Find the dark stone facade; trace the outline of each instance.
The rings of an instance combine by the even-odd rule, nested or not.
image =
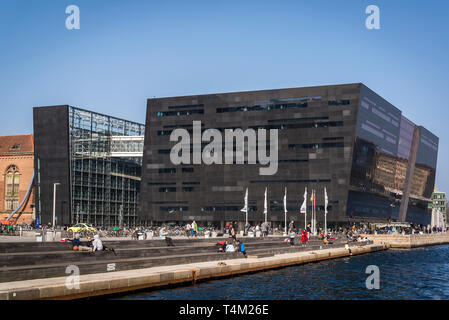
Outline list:
[[[234,220],[245,221],[245,215],[242,211],[245,189],[249,187],[249,222],[263,222],[264,192],[268,187],[268,221],[284,222],[283,202],[284,188],[288,188],[288,220],[296,220],[302,226],[305,216],[299,213],[305,188],[316,190],[317,219],[321,222],[324,218],[324,186],[329,196],[328,218],[329,224],[354,221],[379,222],[397,218],[409,160],[398,156],[399,146],[405,142],[400,138],[402,112],[362,84],[352,84],[242,92],[148,99],[147,106],[146,129],[141,190],[141,220],[159,222],[175,221],[182,222],[194,220],[216,224]],[[227,128],[262,128],[279,130],[279,162],[277,174],[269,176],[259,176],[260,164],[206,164],[174,165],[170,160],[170,150],[177,142],[170,142],[170,132],[176,128],[191,130],[193,121],[202,121],[202,129],[214,128],[222,131]],[[426,209],[418,204],[426,202],[430,197],[427,191],[433,189],[435,174],[437,149],[432,151],[433,157],[426,163],[419,179],[414,179],[415,189],[425,191],[411,196],[409,208],[411,222],[426,223],[430,216]],[[426,131],[431,138],[430,144],[438,146],[438,138]],[[311,202],[308,198],[308,217],[310,221]]]
[[[69,105],[56,106],[33,108],[34,137],[35,153],[35,163],[36,177],[35,181],[36,199],[36,216],[40,218],[40,224],[45,224],[52,222],[53,212],[53,183],[61,183],[57,186],[56,199],[56,215],[58,224],[70,224],[71,219],[70,174],[69,130],[68,114]]]
[[[33,111],[35,151],[35,159],[36,177],[35,181],[36,199],[36,214],[40,219],[41,224],[52,222],[53,210],[53,183],[61,183],[57,186],[55,211],[57,219],[56,225],[71,225],[77,223],[88,223],[98,226],[117,226],[121,223],[125,226],[135,226],[137,222],[137,212],[139,208],[139,201],[142,157],[112,156],[112,140],[114,136],[122,137],[131,136],[143,136],[144,130],[144,125],[96,113],[66,105],[62,106],[35,107]]]

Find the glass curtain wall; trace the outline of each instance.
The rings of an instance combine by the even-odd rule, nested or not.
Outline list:
[[[144,131],[144,125],[100,114],[73,107],[69,108],[69,119],[71,167],[71,201],[72,223],[88,223],[98,227],[125,226],[135,226],[138,213],[139,201]]]

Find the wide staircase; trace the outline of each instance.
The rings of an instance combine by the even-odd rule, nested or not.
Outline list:
[[[75,265],[80,269],[80,275],[110,272],[170,265],[187,264],[198,262],[213,261],[242,258],[242,252],[218,252],[217,241],[231,240],[227,238],[210,238],[206,239],[173,239],[174,246],[167,247],[165,240],[141,240],[103,241],[105,246],[115,249],[116,255],[110,251],[85,252],[73,251],[71,243],[57,242],[0,243],[0,282],[5,282],[67,276],[66,270],[69,265]],[[257,258],[309,250],[318,250],[323,248],[342,247],[347,243],[345,239],[335,240],[333,244],[324,245],[322,241],[313,237],[305,247],[298,242],[293,246],[284,242],[285,237],[268,237],[266,238],[242,238],[249,258]],[[362,243],[351,243],[350,246],[363,245]]]

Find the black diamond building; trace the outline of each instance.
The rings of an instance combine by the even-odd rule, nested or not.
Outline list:
[[[438,137],[405,117],[399,109],[361,83],[351,84],[227,93],[148,99],[142,173],[140,222],[151,223],[198,221],[203,225],[221,225],[232,220],[245,221],[243,211],[245,189],[249,189],[249,222],[263,222],[264,192],[268,187],[268,218],[275,226],[284,222],[283,200],[285,187],[288,191],[287,202],[288,220],[296,220],[301,226],[305,215],[298,213],[303,200],[304,188],[316,190],[317,219],[321,224],[324,219],[324,188],[326,187],[329,199],[328,216],[329,225],[336,223],[403,221],[428,225],[431,221],[428,208],[435,180],[438,146]],[[192,133],[193,121],[201,121],[203,130],[213,128],[222,132],[226,129],[279,129],[278,171],[275,175],[259,175],[260,164],[207,164],[174,165],[170,159],[170,150],[177,142],[170,142],[170,133],[177,128],[183,128]],[[310,220],[311,202],[308,198],[308,220]]]
[[[33,111],[36,177],[35,181],[36,199],[36,214],[42,225],[53,221],[53,196],[54,184],[57,182],[55,207],[56,225],[72,225],[78,223],[88,223],[97,226],[134,226],[138,224],[138,218],[143,142],[145,126],[141,124],[66,105],[57,106],[35,107]]]

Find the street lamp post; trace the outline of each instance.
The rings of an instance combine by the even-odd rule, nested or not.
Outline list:
[[[53,241],[55,238],[55,220],[56,202],[56,187],[61,184],[59,183],[54,183],[53,205],[53,218],[52,222],[53,234]]]

